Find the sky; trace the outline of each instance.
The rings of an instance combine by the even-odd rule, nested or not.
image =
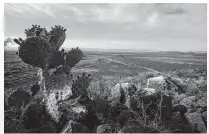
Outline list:
[[[86,4],[82,3],[50,4],[34,4],[30,3],[26,4],[4,3],[4,31],[5,37],[25,37],[24,30],[30,28],[34,24],[41,25],[41,27],[45,27],[50,30],[50,27],[56,25],[61,25],[67,29],[67,35],[63,47],[71,48],[73,47],[88,48],[111,49],[124,49],[143,50],[147,49],[151,50],[172,51],[207,51],[207,4],[191,4],[187,3],[183,4],[156,4],[152,3],[146,4],[139,3],[135,4],[117,4],[102,4],[90,3]]]

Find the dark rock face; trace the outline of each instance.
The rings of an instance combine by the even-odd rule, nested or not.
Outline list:
[[[23,103],[25,107],[29,102],[31,99],[31,97],[29,93],[23,90],[19,89],[16,91],[13,92],[13,94],[12,92],[8,98],[8,104],[10,107],[13,106],[18,107],[22,106]]]
[[[125,106],[126,105],[119,103],[115,103],[117,104],[113,104],[111,107],[111,117],[113,121],[116,121],[117,117],[124,111],[129,109]]]
[[[143,108],[148,106],[149,107],[145,109],[146,114],[151,116],[150,117],[150,118],[154,118],[156,114],[160,115],[160,110],[161,112],[161,119],[164,120],[171,120],[172,112],[172,98],[169,96],[162,94],[162,96],[161,95],[160,93],[154,92],[154,89],[151,93],[151,91],[147,92],[147,91],[135,94],[130,100],[131,102],[131,106],[135,111],[136,109],[137,113],[142,113],[142,110]],[[157,111],[155,112],[153,114],[153,111]],[[161,96],[162,97],[162,101],[161,98]]]
[[[129,123],[135,120],[137,120],[137,115],[133,112],[126,110],[125,111],[121,111],[123,112],[117,117],[117,122],[119,122],[120,126],[123,126],[121,127],[125,126],[125,124]]]

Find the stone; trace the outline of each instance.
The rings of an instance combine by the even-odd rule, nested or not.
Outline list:
[[[187,107],[185,105],[175,104],[177,105],[173,105],[172,113],[173,112],[181,112],[179,113],[183,114],[187,112]]]
[[[187,98],[187,95],[183,93],[181,94],[177,94],[175,95],[173,100],[173,104],[178,104],[185,98]]]
[[[202,117],[203,121],[207,122],[207,111],[206,111],[202,113]]]
[[[165,78],[162,76],[156,76],[158,77],[149,78],[147,81],[147,87],[145,88],[150,88],[155,89],[159,91],[164,90],[162,88],[167,84]]]
[[[124,104],[118,103],[114,104],[111,106],[111,110],[110,114],[111,112],[111,117],[113,121],[116,121],[117,118],[123,111],[128,110],[128,106],[127,108]]]
[[[205,125],[203,121],[200,113],[194,112],[195,113],[191,113],[185,114],[185,116],[191,126],[196,127],[197,130],[202,133],[206,133],[207,131]]]
[[[108,124],[101,124],[103,125],[99,125],[97,128],[97,133],[111,133],[112,131],[112,129],[110,125]]]
[[[183,99],[180,103],[181,105],[185,105],[187,108],[188,109],[192,109],[192,108],[195,104],[196,97],[194,96],[190,96],[188,97]]]
[[[133,121],[133,120],[137,120],[138,117],[137,116],[134,112],[127,110],[123,111],[117,118],[117,123],[118,121],[121,127],[122,125],[122,127],[126,124]]]
[[[107,99],[110,101],[116,103],[121,103],[125,104],[126,102],[126,100],[127,96],[131,96],[130,97],[134,95],[134,94],[137,90],[135,86],[133,84],[127,83],[119,83],[115,85],[111,90],[111,94],[109,98]]]
[[[197,107],[206,107],[207,105],[207,97],[203,97],[197,101],[196,104]]]
[[[159,102],[161,101],[161,93],[159,92],[155,92],[155,90],[146,90],[149,88],[145,88],[140,91],[136,91],[138,92],[129,100],[131,101],[130,104],[132,109],[137,110],[139,113],[143,111],[144,107],[149,105],[149,108],[146,108],[146,114],[149,115],[154,118],[154,117],[156,114],[160,114],[160,110],[157,110],[160,108],[158,108],[160,104]],[[162,99],[161,108],[161,119],[169,119],[170,121],[172,114],[172,98],[173,97],[162,94]],[[152,110],[157,111],[157,113],[153,113]]]

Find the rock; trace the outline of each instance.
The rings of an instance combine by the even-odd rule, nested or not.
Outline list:
[[[187,108],[188,109],[192,109],[193,106],[195,106],[195,101],[196,97],[194,96],[189,96],[191,97],[184,98],[180,103],[181,105],[185,105]]]
[[[197,101],[196,104],[197,107],[206,107],[207,105],[207,97],[203,97]]]
[[[46,99],[46,109],[48,113],[53,119],[54,121],[59,122],[61,115],[61,113],[59,109],[59,102],[67,100],[72,94],[72,91],[69,89],[72,89],[68,86],[67,85],[64,89],[60,90],[51,91],[51,92],[47,98]]]
[[[164,122],[165,126],[172,130],[172,132],[177,133],[177,132],[180,133],[194,133],[195,131],[194,127],[191,126],[186,124],[183,122],[184,123],[180,122],[178,122],[171,120],[173,121],[167,121],[165,120]]]
[[[202,113],[202,117],[203,121],[207,122],[207,111],[206,111]]]
[[[111,90],[111,94],[109,98],[107,99],[110,101],[116,103],[121,103],[125,104],[126,102],[126,97],[129,96],[131,97],[137,90],[135,86],[133,84],[127,83],[119,83],[115,85]]]
[[[187,111],[187,107],[185,105],[175,104],[177,105],[173,105],[172,113],[173,112],[180,112],[183,116]]]
[[[60,133],[63,133],[61,134],[66,133],[89,133],[89,129],[87,127],[82,124],[77,122],[73,122],[72,120],[68,121],[67,123],[63,128]]]
[[[31,99],[31,97],[29,93],[23,90],[19,89],[16,91],[13,92],[13,94],[12,92],[8,98],[8,104],[11,108],[11,106],[20,107],[23,105],[26,106],[29,102]]]
[[[124,126],[120,131],[119,129],[119,133],[145,133],[145,131],[143,127],[141,125],[137,124],[135,125],[130,125]]]
[[[173,100],[173,104],[179,104],[183,99],[187,97],[187,95],[183,93],[184,94],[179,94],[181,95],[177,94],[175,95]]]
[[[155,90],[151,90],[151,92],[149,92],[150,90],[144,90],[140,91],[137,91],[137,95],[136,93],[130,100],[131,100],[131,105],[132,109],[137,110],[138,113],[142,112],[144,108],[145,107],[149,105],[149,108],[146,108],[146,114],[149,115],[154,118],[156,114],[160,114],[159,113],[160,112],[158,107],[160,106],[161,98],[161,93],[159,92],[152,92]],[[172,111],[172,99],[171,97],[166,95],[162,95],[161,112],[161,119],[171,119]],[[157,111],[158,113],[153,113],[153,111]]]
[[[155,89],[159,91],[163,90],[162,89],[162,87],[163,87],[167,84],[165,78],[162,76],[156,76],[158,77],[149,78],[147,81],[147,88],[150,88]]]
[[[116,118],[124,111],[129,109],[125,106],[126,105],[119,103],[115,103],[117,104],[113,104],[111,107],[111,117],[113,121],[116,121]]]
[[[97,133],[111,133],[112,131],[112,129],[110,125],[108,124],[101,124],[103,125],[99,125],[97,128]]]
[[[126,110],[127,111],[123,111],[117,118],[117,122],[119,122],[120,126],[122,126],[123,128],[123,126],[131,121],[132,123],[133,120],[137,120],[137,115],[133,112]]]
[[[206,129],[200,113],[193,112],[195,113],[191,113],[185,114],[185,116],[191,126],[196,127],[197,130],[202,133],[206,133],[208,131]]]

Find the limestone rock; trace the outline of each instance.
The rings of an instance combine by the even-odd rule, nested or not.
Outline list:
[[[197,130],[202,133],[206,133],[208,131],[206,129],[200,113],[199,113],[193,112],[195,113],[191,113],[185,114],[186,118],[191,126],[197,127],[196,128]]]
[[[101,124],[103,125],[99,125],[97,128],[97,133],[111,133],[112,131],[112,129],[110,125],[108,124]]]

